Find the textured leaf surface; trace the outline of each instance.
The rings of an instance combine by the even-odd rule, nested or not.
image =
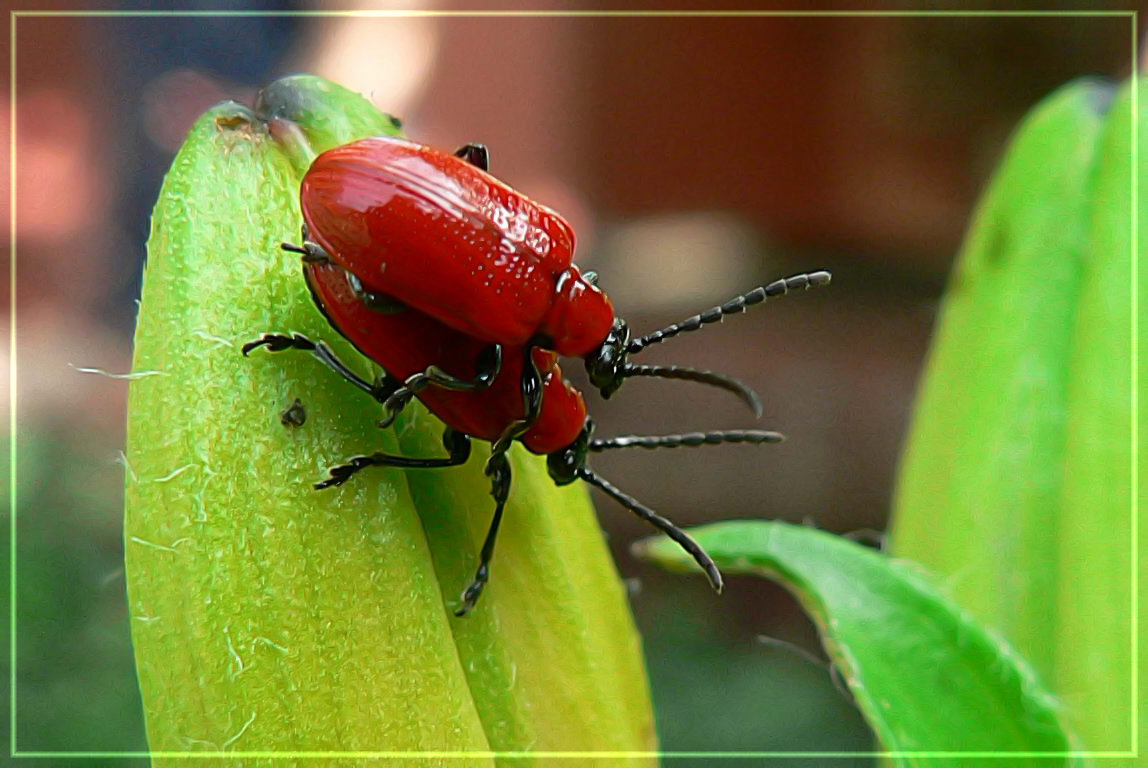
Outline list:
[[[955,598],[986,624],[1002,631],[1034,663],[1062,700],[1066,717],[1088,751],[1120,752],[1132,749],[1132,676],[1132,283],[1133,250],[1131,89],[1088,81],[1070,85],[1047,99],[1021,127],[979,211],[950,286],[915,417],[896,500],[893,550],[945,576]]]
[[[298,76],[273,84],[261,97],[258,114],[232,103],[215,108],[197,123],[166,180],[154,217],[130,393],[126,524],[127,572],[137,663],[153,751],[315,751],[648,750],[656,747],[641,651],[624,594],[583,489],[556,489],[535,457],[515,454],[515,485],[490,587],[473,616],[458,620],[449,613],[476,566],[476,552],[493,508],[477,457],[464,468],[407,477],[400,471],[372,470],[334,491],[314,492],[310,485],[347,457],[375,450],[416,455],[442,455],[439,423],[418,410],[393,431],[378,430],[375,404],[303,353],[255,354],[245,360],[239,346],[267,331],[298,332],[326,340],[365,377],[371,367],[332,331],[310,301],[296,257],[280,253],[278,243],[298,237],[298,182],[313,153],[367,135],[395,132],[398,126],[359,97],[318,78]],[[285,427],[279,414],[299,397],[308,412],[304,426]]]
[[[819,626],[827,652],[842,673],[861,710],[887,750],[895,752],[945,752],[947,756],[897,758],[899,764],[968,765],[970,757],[952,753],[1065,751],[1069,742],[1057,720],[1057,704],[1021,658],[1004,642],[988,633],[937,588],[917,565],[892,559],[847,540],[811,528],[769,521],[730,521],[690,530],[726,572],[758,574],[776,580],[792,592]],[[668,566],[689,570],[692,560],[666,538],[642,541],[639,552]],[[1008,765],[1048,764],[1038,758],[1008,757]]]
[[[895,505],[894,543],[897,553],[909,556],[939,573],[948,574],[962,604],[987,623],[1001,630],[1047,675],[1053,665],[1048,607],[1056,602],[1058,543],[1055,533],[1062,484],[1069,370],[1089,231],[1087,213],[1095,156],[1103,118],[1094,105],[1108,86],[1088,83],[1062,89],[1026,120],[984,198],[950,284],[930,354],[900,478]]]
[[[1060,582],[1054,640],[1056,664],[1053,678],[1087,747],[1100,751],[1130,751],[1133,743],[1132,570],[1133,555],[1132,465],[1132,292],[1133,258],[1139,258],[1142,273],[1145,260],[1132,250],[1132,132],[1131,89],[1125,88],[1109,111],[1101,137],[1086,222],[1090,239],[1076,322],[1076,342],[1068,363],[1069,379],[1064,486],[1056,538],[1059,544],[1058,573]],[[1141,142],[1148,138],[1141,119]],[[1142,203],[1141,218],[1148,213]]]

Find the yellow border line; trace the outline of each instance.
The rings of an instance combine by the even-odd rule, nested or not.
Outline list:
[[[1131,75],[1131,230],[1130,246],[1131,266],[1131,403],[1131,496],[1132,500],[1131,551],[1132,594],[1131,615],[1131,663],[1132,667],[1131,704],[1131,751],[1134,758],[1139,756],[1139,580],[1139,507],[1138,503],[1139,485],[1138,415],[1139,411],[1138,384],[1138,318],[1139,242],[1138,238],[1139,218],[1139,125],[1139,64],[1138,11],[1133,11],[1131,32],[1133,59]]]
[[[10,323],[9,418],[10,526],[10,756],[28,758],[122,758],[155,757],[168,759],[277,758],[504,758],[747,757],[826,758],[857,757],[920,758],[1062,757],[1119,758],[1139,757],[1138,558],[1138,368],[1138,173],[1138,90],[1139,80],[1138,11],[666,11],[412,11],[408,10],[320,11],[46,11],[11,10],[10,15]],[[878,18],[934,17],[941,18],[1088,18],[1127,17],[1131,19],[1132,54],[1131,85],[1132,132],[1131,171],[1132,216],[1131,247],[1132,266],[1131,291],[1132,397],[1131,401],[1132,545],[1132,735],[1130,751],[1008,752],[649,752],[305,752],[67,752],[45,751],[20,752],[16,748],[16,481],[17,375],[16,321],[16,19],[21,18],[81,17],[86,18],[133,17],[212,17],[222,15],[234,17],[468,17],[637,18],[660,17],[713,18],[819,17]]]
[[[811,758],[883,757],[892,758],[1064,758],[1079,757],[1102,758],[1129,758],[1137,756],[1131,752],[1087,752],[1075,751],[1045,752],[935,751],[863,752],[837,751],[815,752],[795,751],[781,752],[627,751],[400,751],[344,751],[340,752],[308,751],[283,752],[277,751],[242,751],[184,752],[157,751],[153,752],[15,752],[12,756],[23,758],[74,758],[91,756],[105,758],[220,759],[249,759],[400,758],[465,759],[527,759],[614,758],[690,758],[713,757],[746,758],[764,757]]]
[[[16,657],[16,619],[17,615],[16,596],[17,565],[16,528],[17,493],[16,489],[17,457],[17,388],[16,255],[17,243],[16,214],[17,209],[16,190],[16,15],[13,11],[10,15],[10,251],[10,272],[9,397],[9,434],[10,573],[10,747],[14,755],[16,750],[16,684],[17,678]]]
[[[635,11],[583,10],[523,11],[494,10],[478,11],[446,10],[376,10],[344,11],[330,10],[269,11],[251,10],[223,11],[87,11],[55,10],[51,11],[13,11],[14,15],[24,17],[211,17],[219,16],[240,17],[364,17],[368,18],[447,17],[494,18],[513,17],[590,18],[633,18],[666,17],[703,18],[806,17],[891,18],[920,17],[1031,18],[1048,17],[1135,17],[1136,11],[1091,11],[1077,10],[1055,11],[944,11],[721,11]]]

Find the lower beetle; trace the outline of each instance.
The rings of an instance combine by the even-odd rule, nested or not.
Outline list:
[[[511,469],[506,453],[516,439],[533,453],[546,455],[549,475],[560,486],[584,479],[663,532],[691,554],[718,593],[723,585],[721,573],[701,546],[676,525],[611,484],[588,465],[589,453],[628,447],[652,448],[740,443],[759,444],[781,442],[781,434],[762,430],[711,431],[659,436],[623,436],[598,440],[581,394],[564,379],[555,353],[539,340],[521,345],[505,345],[478,339],[369,286],[332,255],[309,240],[305,224],[302,246],[283,243],[283,250],[302,254],[304,275],[314,301],[331,325],[364,355],[382,367],[386,375],[376,383],[365,380],[338,359],[327,344],[296,334],[267,334],[242,346],[244,356],[264,345],[271,351],[305,350],[383,406],[385,416],[379,426],[386,427],[415,396],[446,424],[443,441],[448,455],[440,458],[418,458],[376,453],[354,457],[330,470],[330,477],[314,486],[320,489],[338,486],[369,466],[428,469],[458,466],[468,461],[473,437],[493,443],[484,471],[490,479],[495,511],[482,547],[475,577],[463,593],[456,615],[463,616],[474,607],[488,581],[495,542],[511,486]],[[624,376],[647,375],[690,380],[721,387],[738,395],[760,415],[760,401],[748,386],[723,374],[673,366],[639,366],[628,363],[625,356],[680,333],[697,329],[772,297],[830,282],[829,272],[821,271],[788,277],[756,288],[721,305],[635,340],[624,322],[618,321],[595,361],[586,360],[592,376],[597,365],[600,381],[614,381],[614,388],[602,387],[607,397]],[[456,155],[485,160],[485,150],[467,144]],[[581,277],[596,286],[597,276],[590,271]]]

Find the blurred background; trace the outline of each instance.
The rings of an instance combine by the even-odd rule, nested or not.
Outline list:
[[[259,86],[291,71],[317,73],[366,94],[381,108],[402,117],[409,137],[449,149],[474,140],[490,146],[494,174],[568,216],[579,234],[579,264],[596,269],[616,305],[638,331],[657,328],[784,274],[831,268],[832,287],[785,299],[648,352],[642,362],[671,362],[731,372],[757,388],[766,406],[760,426],[789,436],[781,446],[622,453],[601,457],[596,466],[626,490],[683,525],[739,517],[780,518],[843,533],[884,530],[900,448],[941,291],[977,197],[1018,120],[1045,94],[1077,76],[1127,77],[1132,38],[1127,17],[674,18],[206,17],[19,17],[15,32],[18,273],[18,449],[17,740],[21,751],[127,751],[147,748],[131,653],[122,568],[121,511],[126,382],[77,369],[127,373],[149,218],[164,173],[195,117],[220,99],[251,102]],[[814,627],[780,587],[736,576],[718,600],[701,578],[666,575],[631,558],[628,545],[651,531],[605,498],[598,505],[644,638],[663,750],[871,750],[868,727],[825,669],[799,651],[823,658]],[[751,427],[737,402],[719,392],[673,382],[635,381],[609,403],[591,398],[599,435]],[[169,3],[185,10],[323,10],[320,2],[228,3]],[[340,2],[337,9],[467,10],[462,0],[395,4]],[[890,3],[887,10],[945,9],[953,6]],[[149,3],[120,3],[102,9],[148,9]],[[35,11],[69,6],[40,2]]]

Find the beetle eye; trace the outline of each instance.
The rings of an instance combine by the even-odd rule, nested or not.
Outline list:
[[[548,455],[547,462],[548,474],[557,485],[563,485],[571,483],[576,479],[577,466],[575,452],[572,445],[563,450],[554,452]]]

